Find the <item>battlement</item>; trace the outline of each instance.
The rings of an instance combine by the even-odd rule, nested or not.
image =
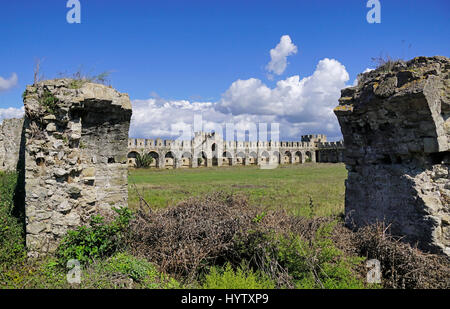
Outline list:
[[[156,139],[128,138],[128,148],[135,148],[139,149],[152,148],[179,147],[193,147],[199,143],[198,138],[201,137],[200,141],[209,139],[213,142],[221,145],[225,148],[272,148],[276,147],[287,148],[312,148],[317,147],[316,142],[294,141],[227,141],[214,139],[214,135],[207,135],[199,134],[192,140],[168,140]],[[332,146],[333,142],[321,144]]]
[[[338,141],[336,142],[321,142],[317,144],[318,147],[322,149],[333,148],[344,148],[344,142],[342,141]]]
[[[310,149],[316,148],[325,149],[344,148],[343,141],[333,142],[326,142],[327,137],[323,134],[314,134],[301,136],[301,141],[226,141],[218,134],[214,132],[194,132],[194,138],[190,140],[164,140],[159,138],[155,139],[131,138],[128,139],[128,148],[141,149],[175,148],[180,148],[195,147],[207,140],[211,143],[217,143],[222,149],[245,148],[277,148]]]
[[[326,135],[322,134],[312,134],[310,135],[302,135],[301,137],[301,141],[306,142],[313,142],[311,143],[318,142],[326,142],[327,140],[327,139]]]

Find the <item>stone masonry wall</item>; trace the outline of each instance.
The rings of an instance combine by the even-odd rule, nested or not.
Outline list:
[[[423,249],[450,255],[450,146],[450,58],[438,57],[419,57],[406,62],[389,63],[373,71],[361,75],[357,86],[342,90],[339,106],[335,108],[344,138],[344,158],[348,171],[345,206],[346,220],[349,225],[358,227],[379,221],[391,224],[391,231]]]
[[[25,110],[25,135],[26,139],[25,160],[25,187],[26,239],[29,256],[37,257],[55,249],[60,238],[69,229],[87,223],[92,214],[110,215],[112,207],[127,206],[127,150],[128,134],[131,115],[131,104],[128,96],[106,86],[87,82],[82,83],[67,79],[45,81],[27,87],[24,100]]]
[[[0,171],[15,171],[17,167],[22,139],[23,123],[23,119],[4,119],[0,126]]]

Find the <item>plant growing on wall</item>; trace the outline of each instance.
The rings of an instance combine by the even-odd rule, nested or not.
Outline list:
[[[40,101],[41,105],[43,105],[48,113],[55,114],[57,110],[57,106],[58,100],[50,91],[46,90],[45,90],[42,97],[41,96]]]

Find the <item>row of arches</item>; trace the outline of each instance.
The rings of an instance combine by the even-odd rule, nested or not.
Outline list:
[[[224,151],[221,156],[217,156],[217,151],[212,153],[212,157],[207,155],[206,151],[201,151],[194,157],[191,152],[184,152],[177,155],[171,151],[161,154],[155,151],[147,152],[153,159],[150,167],[162,168],[164,167],[168,168],[172,167],[176,168],[181,167],[224,166],[243,165],[270,164],[268,163],[287,164],[297,164],[314,161],[313,152],[309,151],[304,152],[298,151],[294,152],[286,151],[282,153],[275,151],[272,152],[266,151],[261,152],[259,156],[254,150],[248,153],[240,151],[233,155],[233,153],[229,151]],[[131,166],[135,166],[138,152],[134,151],[128,152],[128,164]]]

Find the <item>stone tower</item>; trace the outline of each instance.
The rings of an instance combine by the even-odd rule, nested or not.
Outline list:
[[[90,216],[94,214],[110,215],[113,207],[127,206],[127,148],[129,125],[132,112],[129,96],[103,85],[68,79],[46,80],[27,87],[24,98],[25,112],[25,191],[26,241],[29,256],[36,257],[55,250],[59,240],[69,229],[89,222]]]

